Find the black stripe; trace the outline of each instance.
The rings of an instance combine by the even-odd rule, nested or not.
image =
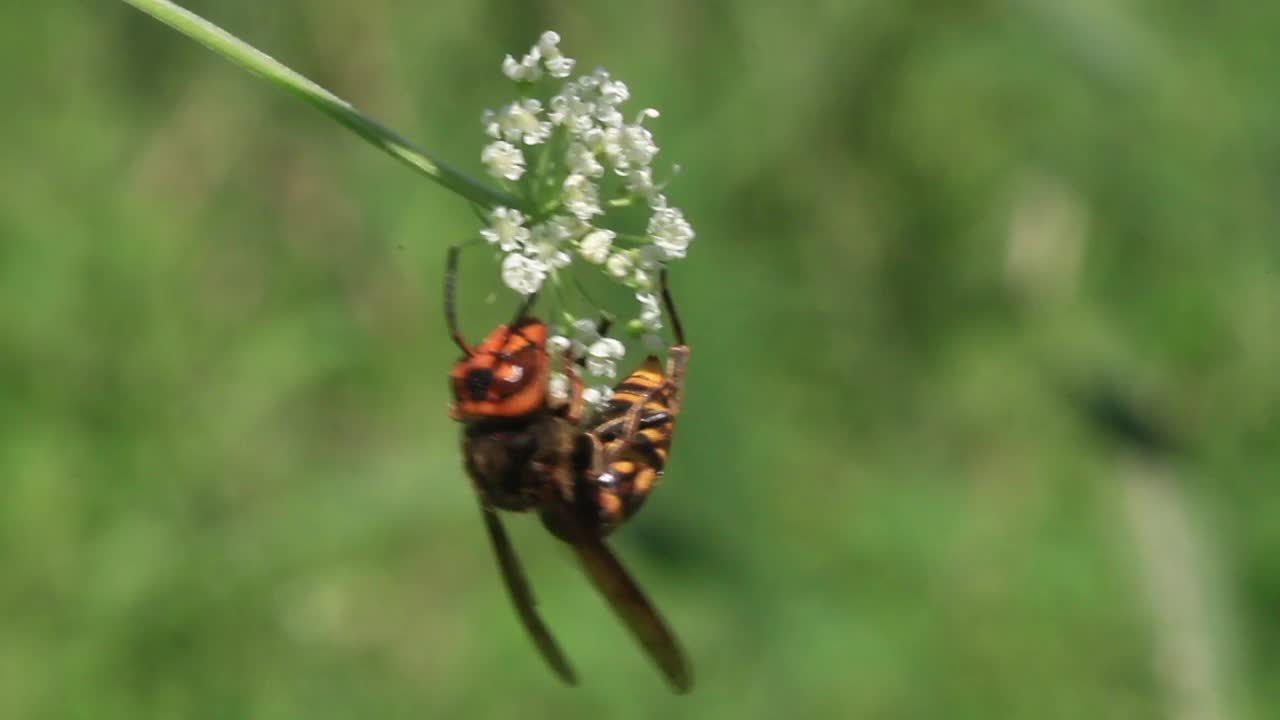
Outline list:
[[[630,378],[614,388],[614,392],[632,392],[642,396],[648,395],[655,388],[660,387],[660,383],[648,384],[650,385],[632,382]],[[654,397],[660,397],[664,393],[657,393]]]
[[[657,446],[651,441],[649,437],[641,433],[637,433],[631,441],[630,446],[643,456],[649,465],[660,474],[663,470],[665,466],[665,461],[659,452]]]
[[[604,415],[594,426],[591,431],[603,441],[607,442],[620,437],[622,427],[625,423],[625,413],[632,405],[626,405],[616,410],[608,406]],[[638,429],[647,429],[661,426],[672,421],[672,415],[667,411],[650,411],[642,416],[638,424]]]
[[[608,416],[621,415],[635,403],[630,400],[615,397],[606,403],[603,413]]]
[[[623,414],[643,400],[643,396],[634,398],[628,397],[620,397],[616,395],[603,407],[602,415],[610,417]],[[649,398],[643,405],[650,415],[658,413],[669,416],[665,409],[668,407],[665,396],[660,395]]]

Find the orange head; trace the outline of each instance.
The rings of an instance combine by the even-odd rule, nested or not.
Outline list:
[[[545,406],[550,370],[550,361],[546,350],[547,328],[541,321],[524,317],[511,325],[498,325],[477,348],[462,345],[467,356],[455,364],[449,376],[455,401],[453,414],[457,419],[516,418],[532,414]]]

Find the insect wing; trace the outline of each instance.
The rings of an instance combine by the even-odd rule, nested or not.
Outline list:
[[[502,575],[516,610],[523,624],[544,658],[565,683],[572,686],[577,684],[576,675],[559,646],[536,610],[536,602],[521,565],[497,514],[492,508],[482,507],[486,528],[492,542]]]
[[[673,634],[661,616],[618,560],[601,539],[589,533],[578,524],[566,503],[552,492],[549,502],[573,535],[572,545],[587,575],[600,593],[608,600],[617,614],[659,667],[677,693],[687,693],[692,685],[690,668]]]

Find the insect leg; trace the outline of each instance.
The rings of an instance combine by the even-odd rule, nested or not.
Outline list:
[[[575,426],[580,425],[585,414],[585,405],[583,397],[584,384],[576,371],[574,356],[571,347],[564,352],[563,369],[570,382],[570,395],[564,410],[564,417]]]
[[[497,558],[504,581],[514,606],[522,622],[544,659],[565,683],[572,686],[577,684],[576,675],[551,633],[536,611],[536,602],[521,565],[508,538],[495,510],[481,502],[481,507],[486,527]]]
[[[678,414],[682,403],[689,351],[685,338],[682,324],[677,313],[669,287],[666,268],[664,267],[660,274],[661,293],[677,344],[669,348],[666,373],[671,392],[668,401],[672,414]]]
[[[687,367],[690,351],[687,345],[677,345],[668,349],[665,387],[669,390],[668,401],[670,412],[674,415],[679,413],[682,405]]]

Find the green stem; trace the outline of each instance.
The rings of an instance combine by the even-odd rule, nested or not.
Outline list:
[[[446,188],[487,208],[501,205],[526,210],[523,203],[508,194],[495,189],[431,157],[395,132],[357,110],[354,106],[214,24],[168,0],[123,0],[129,4],[198,42],[243,68],[264,78],[305,101],[382,150]]]

